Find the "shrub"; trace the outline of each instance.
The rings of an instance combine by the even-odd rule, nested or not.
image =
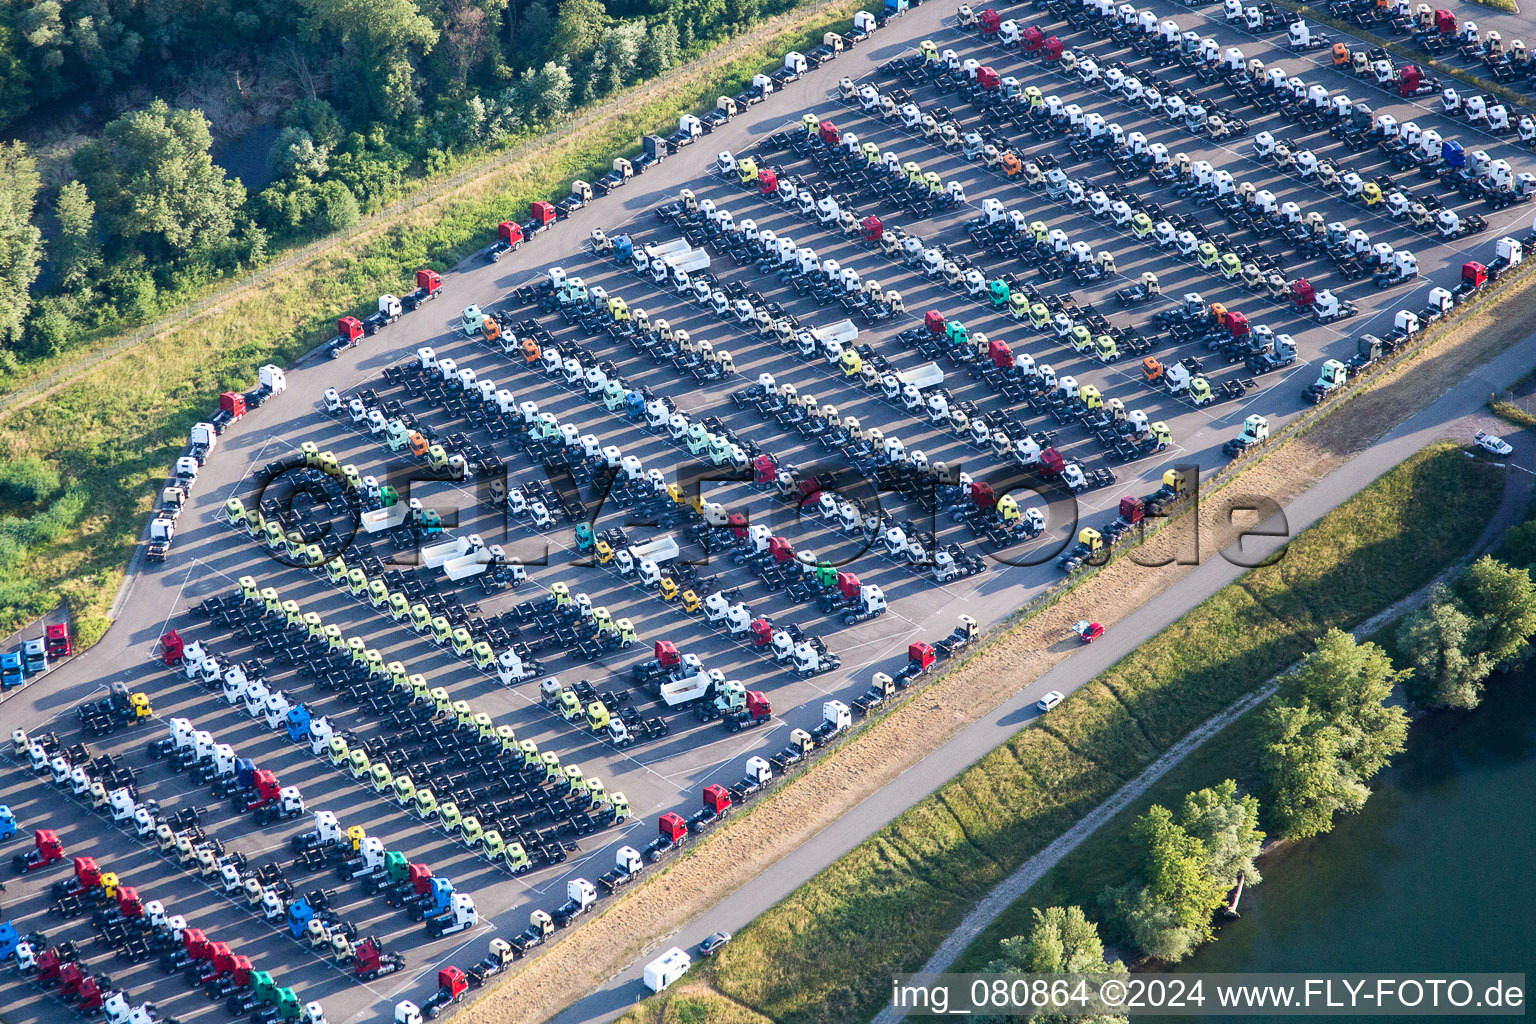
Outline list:
[[[33,502],[46,499],[56,492],[62,485],[61,475],[55,465],[34,456],[25,456],[0,463],[0,496],[17,502]]]
[[[329,165],[329,147],[317,143],[307,129],[295,125],[284,129],[273,144],[268,155],[269,167],[278,178],[286,178],[301,175],[318,179],[327,172]]]
[[[342,182],[330,180],[321,183],[316,190],[316,225],[322,231],[328,233],[343,230],[352,226],[361,218],[357,201],[352,192]]]

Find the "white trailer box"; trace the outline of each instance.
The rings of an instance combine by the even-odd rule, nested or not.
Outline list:
[[[505,561],[505,554],[499,545],[487,549],[483,548],[449,560],[442,565],[448,579],[456,581],[482,573],[491,565]]]
[[[403,524],[410,507],[406,502],[398,501],[394,504],[380,509],[364,511],[361,516],[361,523],[367,533],[372,534],[392,529]]]
[[[897,373],[897,379],[903,384],[911,384],[922,390],[940,385],[945,381],[944,371],[935,362],[929,362],[913,369]]]
[[[679,271],[691,274],[698,271],[707,269],[710,264],[710,257],[704,249],[689,249],[663,257],[663,261],[673,270],[674,274]]]
[[[659,993],[681,978],[691,966],[691,957],[680,948],[674,947],[644,966],[643,981],[651,991]]]
[[[663,243],[654,243],[644,246],[643,251],[649,260],[661,258],[680,252],[686,251],[692,248],[684,238],[675,238]]]
[[[701,698],[707,695],[711,682],[709,674],[703,669],[690,676],[677,680],[669,680],[660,685],[660,697],[668,707],[675,707]]]
[[[432,569],[442,565],[452,559],[471,552],[472,546],[468,538],[457,538],[443,541],[421,549],[419,555],[423,565]]]
[[[661,537],[646,543],[631,546],[628,551],[636,563],[649,559],[659,564],[668,562],[678,557],[680,550],[675,540],[670,537]]]
[[[851,345],[857,338],[859,333],[857,326],[849,319],[843,320],[814,330],[810,333],[819,342],[825,342],[835,341],[845,346]]]

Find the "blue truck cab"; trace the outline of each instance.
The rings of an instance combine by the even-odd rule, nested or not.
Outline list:
[[[292,937],[299,938],[304,936],[310,921],[318,916],[306,897],[289,904],[287,915],[288,928]]]
[[[312,718],[311,712],[303,703],[291,708],[286,718],[286,728],[290,741],[298,743],[307,743],[309,739],[309,730]]]
[[[19,652],[7,652],[0,655],[0,688],[8,689],[23,684],[26,677],[22,656]]]
[[[445,912],[450,908],[455,891],[452,883],[449,879],[439,876],[431,879],[431,887],[426,899],[421,907],[421,911],[426,918]]]

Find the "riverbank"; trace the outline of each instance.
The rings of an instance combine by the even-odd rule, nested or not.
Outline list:
[[[1300,655],[1319,625],[1348,625],[1417,588],[1471,545],[1501,499],[1503,475],[1466,459],[1454,446],[1442,445],[1413,457],[1296,538],[1279,564],[1254,571],[1195,610],[1078,692],[1039,727],[1024,729],[740,933],[708,973],[721,1001],[702,992],[689,996],[703,1007],[746,1008],[782,1023],[868,1019],[883,1005],[891,972],[917,969],[977,900],[1035,852],[1045,847],[1195,727]],[[1452,514],[1475,531],[1455,538],[1438,528],[1447,510],[1443,500],[1458,506]],[[649,1002],[631,1019],[656,1019]]]
[[[1245,895],[1240,919],[1224,924],[1217,939],[1177,966],[1176,972],[1315,971],[1525,971],[1536,948],[1536,926],[1528,910],[1536,903],[1536,877],[1524,869],[1524,857],[1536,844],[1536,817],[1527,812],[1536,800],[1536,667],[1490,680],[1485,702],[1473,712],[1429,714],[1415,722],[1405,750],[1375,782],[1373,795],[1359,814],[1342,819],[1331,833],[1306,843],[1290,844],[1263,860],[1265,882]]]
[[[963,955],[952,970],[980,970],[998,955],[1000,941],[1026,931],[1035,908],[1076,904],[1102,920],[1100,930],[1111,943],[1128,941],[1100,904],[1104,890],[1130,882],[1141,859],[1132,837],[1132,824],[1154,804],[1176,808],[1187,794],[1234,778],[1243,792],[1255,789],[1259,778],[1257,757],[1267,741],[1262,710],[1256,704],[1209,738],[1132,801],[1123,804],[1114,816],[1042,875]],[[1379,825],[1374,807],[1384,789],[1400,783],[1410,769],[1400,768],[1372,783],[1372,796],[1361,813],[1337,817],[1334,831],[1307,842],[1271,844],[1260,862],[1265,878],[1304,863],[1303,878],[1318,865],[1314,848],[1330,849],[1334,833],[1368,815]],[[1216,956],[1217,966],[1194,966],[1210,961],[1209,945],[1198,948],[1178,970],[1236,971],[1337,970],[1409,970],[1390,957],[1375,966],[1343,966],[1328,958],[1274,962],[1256,954],[1250,963],[1232,966]],[[1399,765],[1410,763],[1416,752],[1464,731],[1463,719],[1474,716],[1486,723],[1486,704],[1471,712],[1431,712],[1418,714],[1407,751],[1396,760]],[[1398,624],[1427,594],[1428,585],[1411,598],[1385,607],[1356,626],[1356,635],[1384,645],[1401,668],[1394,641]],[[1500,547],[1501,538],[1527,516],[1528,487],[1507,488],[1500,509],[1467,557]],[[1508,704],[1507,690],[1527,688],[1536,671],[1528,667],[1518,673],[1490,678],[1486,693]],[[1423,889],[1381,886],[1375,873],[1345,872],[1366,893],[1402,895]],[[1536,788],[1536,780],[1512,799],[1483,805],[1487,814],[1503,819],[1500,804],[1523,808]],[[1261,886],[1247,889],[1243,908],[1249,912],[1276,899],[1272,888]],[[1398,907],[1401,917],[1385,927],[1393,936],[1402,934],[1404,920],[1419,918],[1418,900],[1412,908]],[[1442,873],[1450,866],[1459,877],[1468,871],[1466,858],[1448,855],[1437,862]],[[1531,744],[1509,739],[1498,748],[1528,759]],[[1466,567],[1463,561],[1439,574],[1436,584]],[[1456,843],[1437,822],[1432,829],[1436,839]],[[1286,887],[1314,895],[1307,880]],[[1473,871],[1484,890],[1489,876]],[[1527,847],[1510,846],[1509,853],[1516,856]],[[1236,926],[1228,924],[1220,930],[1223,937]],[[1443,960],[1430,969],[1449,969]],[[1508,885],[1499,883],[1500,901]]]

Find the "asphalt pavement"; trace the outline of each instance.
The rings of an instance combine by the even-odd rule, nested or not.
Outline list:
[[[1049,690],[1072,693],[1247,571],[1224,557],[1211,558],[1125,618],[1097,642],[1078,651],[841,816],[836,823],[805,842],[739,890],[674,933],[657,940],[628,967],[553,1019],[554,1024],[593,1024],[615,1018],[649,992],[640,981],[644,966],[658,951],[674,945],[691,949],[715,930],[738,931],[1018,731],[1041,716],[1034,703]],[[1446,435],[1446,425],[1484,414],[1489,394],[1519,378],[1536,360],[1536,334],[1532,334],[1489,361],[1424,410],[1418,412],[1284,507],[1282,524],[1277,518],[1263,524],[1264,532],[1283,525],[1282,537],[1254,536],[1241,541],[1241,560],[1251,564],[1284,546],[1284,536],[1294,536],[1420,449]],[[1508,471],[1532,473],[1531,465],[1511,465]],[[1485,425],[1498,430],[1497,420]]]
[[[635,620],[644,641],[675,636],[748,685],[768,687],[777,713],[771,728],[738,738],[680,716],[671,737],[621,753],[605,748],[538,705],[536,684],[505,688],[305,573],[263,557],[252,542],[218,523],[227,497],[259,495],[254,473],[311,439],[371,473],[392,460],[366,433],[322,411],[324,391],[386,390],[381,374],[425,345],[537,398],[541,407],[661,466],[680,456],[663,439],[635,439],[574,390],[556,386],[455,330],[462,307],[503,308],[509,292],[558,265],[583,273],[734,350],[742,374],[766,369],[821,390],[874,426],[894,411],[816,366],[796,362],[594,258],[585,245],[592,228],[663,236],[645,215],[688,185],[790,231],[784,212],[754,210],[752,196],[728,189],[710,172],[719,151],[746,152],[808,111],[835,116],[884,144],[911,151],[918,144],[833,102],[839,77],[860,81],[925,37],[1027,73],[1018,60],[954,29],[952,7],[930,2],[893,21],[867,41],[494,264],[475,257],[445,276],[443,296],[331,361],[313,359],[288,373],[288,390],[228,429],[199,476],[168,563],[135,561],[114,605],[115,624],[98,646],[3,700],[7,723],[34,731],[59,724],[74,705],[117,679],[152,693],[158,709],[157,736],[172,713],[217,720],[243,753],[256,751],[303,785],[312,806],[345,807],[372,831],[472,881],[483,924],[469,936],[426,943],[361,899],[348,905],[407,949],[410,969],[383,987],[348,986],[335,968],[282,945],[280,955],[304,991],[324,996],[333,1023],[384,1014],[394,998],[425,995],[435,968],[447,958],[474,959],[491,931],[520,931],[531,907],[553,908],[571,874],[601,874],[620,842],[643,843],[632,830],[611,830],[583,839],[573,860],[512,883],[349,780],[271,738],[257,723],[236,721],[157,663],[159,638],[172,625],[194,638],[215,636],[190,611],[249,571],[393,657],[399,657],[539,742],[626,792],[640,818],[693,807],[691,793],[709,781],[734,781],[747,754],[777,749],[787,728],[819,722],[823,699],[861,693],[871,669],[900,658],[909,640],[943,635],[963,609],[991,627],[1059,577],[1052,565],[1008,566],[941,588],[879,558],[859,569],[892,593],[892,614],[827,636],[844,661],[837,673],[793,680],[739,643],[605,574],[579,570],[566,531],[508,530],[508,544],[544,543],[549,565],[531,569],[530,589],[484,599],[486,613],[506,610],[566,578]],[[1058,366],[1171,423],[1176,447],[1118,469],[1118,485],[1083,496],[1084,514],[1105,515],[1123,493],[1149,493],[1170,461],[1218,462],[1217,449],[1249,411],[1264,411],[1278,425],[1302,407],[1299,391],[1320,359],[1352,355],[1356,330],[1381,330],[1399,305],[1418,305],[1425,279],[1406,292],[1359,293],[1363,316],[1339,326],[1312,326],[1282,308],[1265,307],[1265,318],[1297,335],[1302,361],[1240,401],[1204,409],[1143,387],[1136,372],[1053,351]],[[688,934],[739,925],[964,765],[967,751],[987,749],[1027,720],[1030,697],[1022,696],[905,775],[897,792],[884,791],[771,870]],[[123,858],[175,899],[205,898],[198,908],[256,944],[262,931],[140,847],[71,807],[57,812],[77,847]],[[789,457],[812,459],[816,448],[728,408],[728,395],[744,378],[696,388],[617,346],[603,355],[696,413],[718,412],[736,430]],[[1121,255],[1121,272],[1134,274],[1145,257],[1118,234],[950,156],[933,155],[930,165],[965,183],[973,205],[989,195],[1030,204]],[[1020,333],[951,292],[806,225],[796,225],[795,234],[910,291],[909,309],[936,304],[997,335]],[[1216,561],[1069,662],[1071,677],[1038,686],[1068,691],[1098,670],[1125,641],[1201,598],[1197,579],[1225,580]],[[1524,207],[1492,216],[1489,233],[1447,246],[1414,240],[1425,276],[1453,284],[1462,259],[1490,254],[1492,239],[1527,218]],[[939,457],[998,462],[972,445],[894,409],[907,440]],[[219,814],[216,832],[240,852],[270,856],[301,824],[252,831]],[[1265,174],[1238,145],[1211,146],[1149,126],[1176,146],[1232,166],[1237,177]],[[612,1013],[635,996],[634,971],[573,1009],[574,1020]],[[1212,299],[1236,292],[1216,274],[1158,266],[1171,290],[1198,289]],[[30,780],[5,793],[35,828],[48,814],[49,792]],[[1227,45],[1240,37],[1207,15],[1158,0],[1153,9],[1211,32]],[[41,881],[14,887],[7,911],[19,917],[43,912]],[[501,528],[469,499],[444,492],[437,500],[459,504],[465,532]],[[196,801],[194,789],[143,764],[169,807]],[[1381,99],[1381,109],[1458,132],[1426,106]],[[1103,462],[1081,431],[1062,429],[1064,449],[1092,466]],[[797,613],[783,597],[752,589],[753,610],[789,618]],[[10,1020],[43,1020],[52,1004],[17,994]],[[643,655],[636,647],[591,673],[601,688]],[[994,411],[999,399],[954,372],[955,391]],[[923,235],[958,230],[969,208],[912,227]],[[1335,503],[1364,480],[1329,480],[1316,501]],[[135,761],[142,757],[139,735],[98,744]],[[1044,544],[1067,540],[1076,520],[1052,514]],[[889,337],[904,321],[869,332],[884,355],[903,360]],[[543,316],[562,344],[592,344],[580,331]],[[1372,223],[1372,231],[1401,245],[1411,237],[1397,226]],[[1314,516],[1308,495],[1293,505],[1292,528]],[[1316,200],[1333,218],[1360,215],[1331,198]],[[1347,85],[1308,56],[1307,77]],[[1285,60],[1270,41],[1245,40],[1250,51]],[[813,526],[803,539],[826,551],[829,531]],[[349,726],[377,731],[378,724],[337,708]],[[797,309],[818,323],[835,317],[802,300]],[[1376,447],[1370,477],[1398,460]],[[752,270],[721,270],[721,278],[754,285]],[[1306,187],[1276,180],[1278,194],[1303,197]],[[1481,395],[1469,380],[1453,393],[1470,401]],[[412,410],[428,422],[442,414],[416,401]],[[1487,138],[1487,147],[1503,155],[1508,143]],[[1084,293],[1103,300],[1110,281]],[[1078,89],[1084,104],[1111,105]],[[581,666],[562,662],[560,672],[586,674]]]

